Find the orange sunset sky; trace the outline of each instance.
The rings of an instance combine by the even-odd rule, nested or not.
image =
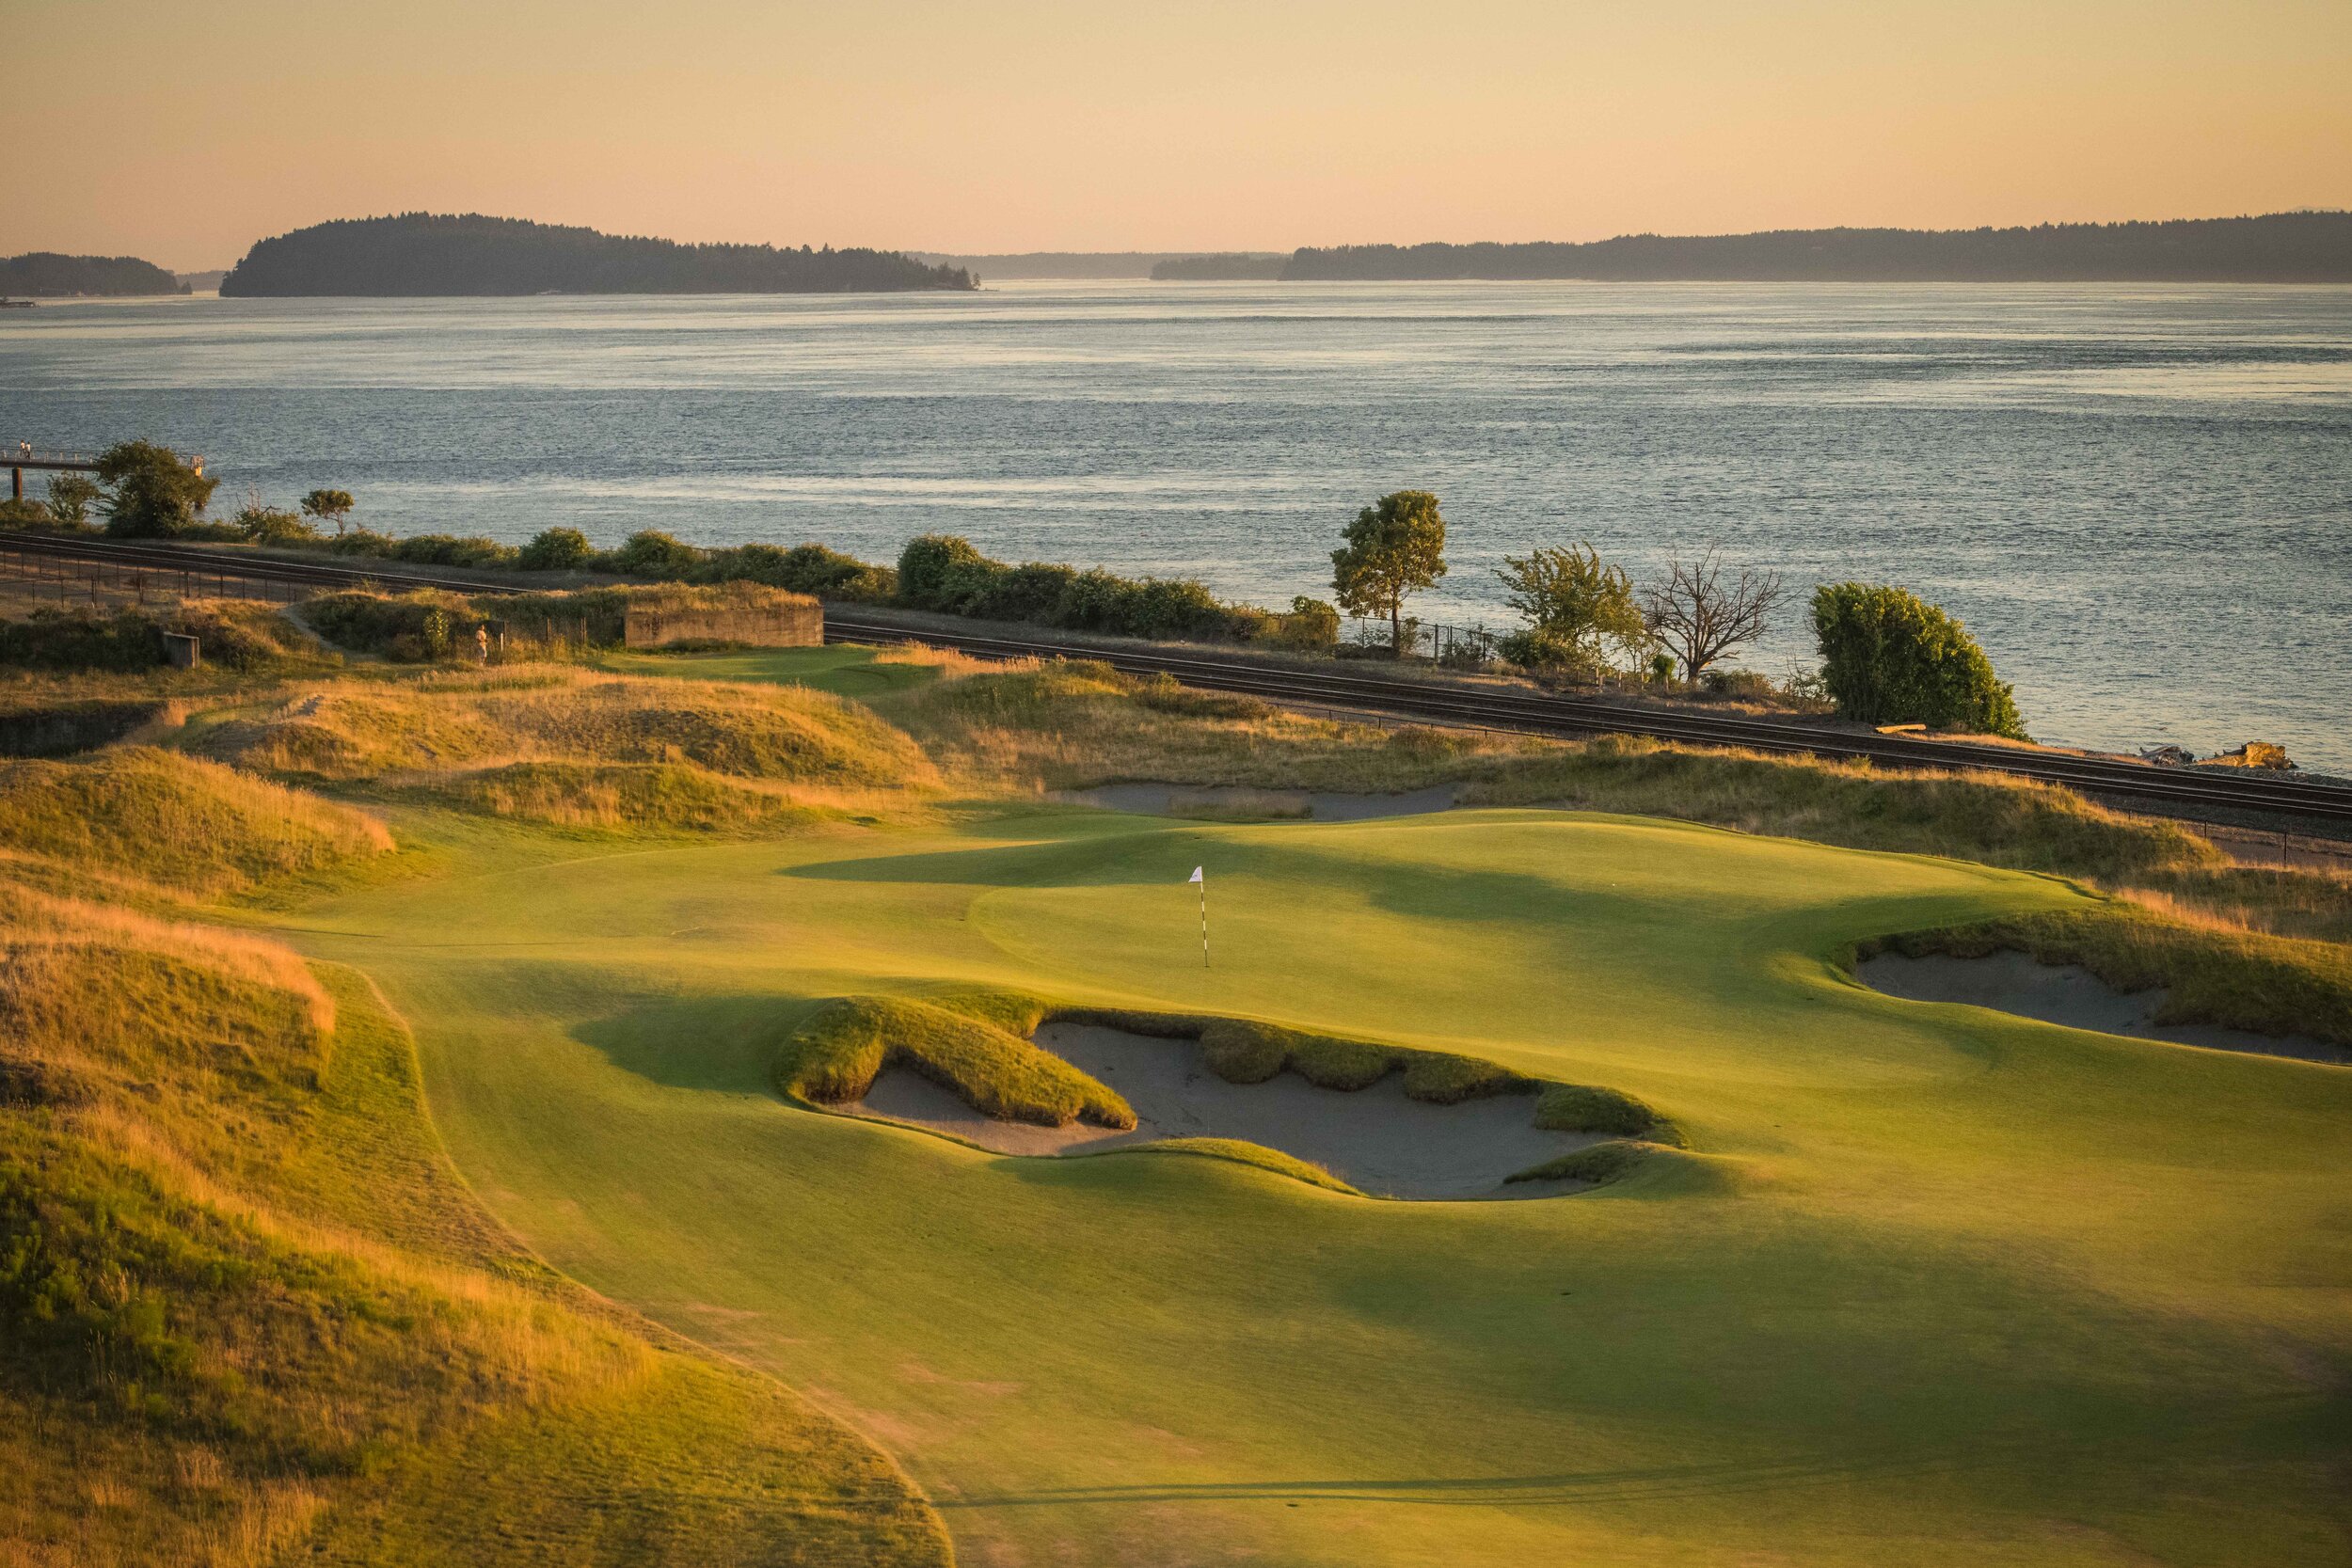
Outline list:
[[[169,7],[116,0],[8,0],[9,93],[0,101],[0,136],[16,177],[0,213],[0,249],[137,254],[180,269],[229,265],[257,238],[324,219],[414,209],[485,212],[683,239],[879,245],[940,250],[1263,248],[1375,240],[1574,239],[1851,224],[1927,227],[2213,215],[2352,203],[2352,2],[2192,4],[2172,0],[1571,4],[1491,0],[1125,5],[1024,0],[808,5],[724,0],[329,4],[242,0]]]

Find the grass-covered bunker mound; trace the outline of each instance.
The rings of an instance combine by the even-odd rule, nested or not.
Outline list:
[[[560,825],[746,831],[779,827],[883,793],[899,795],[934,786],[938,773],[910,738],[860,705],[798,687],[727,685],[604,675],[571,667],[534,667],[390,680],[344,679],[269,705],[200,717],[187,743],[205,754],[288,781],[390,791],[472,810]]]
[[[1655,1148],[1680,1145],[1680,1132],[1654,1109],[1617,1090],[1538,1080],[1475,1057],[1292,1029],[1253,1020],[1053,1006],[1019,993],[979,992],[923,1001],[872,995],[825,1003],[787,1037],[775,1059],[774,1079],[787,1097],[926,1128],[997,1152],[1043,1155],[1149,1148],[1242,1159],[1319,1185],[1389,1197],[1489,1196],[1521,1182],[1613,1180]]]

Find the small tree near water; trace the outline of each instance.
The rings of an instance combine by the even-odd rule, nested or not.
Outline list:
[[[1604,662],[1603,644],[1613,642],[1627,653],[1637,653],[1646,641],[1645,623],[1630,582],[1622,569],[1604,562],[1590,544],[1537,547],[1525,557],[1504,557],[1505,565],[1496,575],[1508,591],[1508,602],[1526,619],[1529,630],[1505,641],[1505,654],[1517,663],[1546,666],[1571,665],[1598,669]]]
[[[1445,526],[1435,494],[1402,490],[1382,498],[1375,506],[1364,508],[1345,531],[1346,545],[1332,553],[1334,591],[1343,609],[1359,615],[1385,615],[1391,620],[1392,650],[1399,658],[1404,655],[1402,604],[1411,593],[1428,588],[1447,573],[1444,558]]]
[[[184,461],[172,449],[139,440],[120,442],[101,453],[96,467],[97,479],[105,488],[103,502],[109,534],[137,537],[166,537],[188,531],[204,509],[219,481],[203,474],[198,462]]]
[[[301,513],[333,525],[338,535],[343,533],[345,519],[356,504],[351,493],[340,489],[319,488],[308,493],[300,502]]]
[[[1686,562],[1678,556],[1670,560],[1666,579],[1645,588],[1642,597],[1644,616],[1651,635],[1673,651],[1686,680],[1695,680],[1708,667],[1763,635],[1769,616],[1788,595],[1778,574],[1743,570],[1727,579],[1716,547],[1711,546],[1693,562]]]
[[[2023,739],[2028,738],[2009,686],[1999,681],[1987,656],[1960,622],[1901,588],[1848,582],[1823,585],[1814,594],[1813,614],[1823,662],[1822,678],[1841,716],[1869,723],[1917,723]]]

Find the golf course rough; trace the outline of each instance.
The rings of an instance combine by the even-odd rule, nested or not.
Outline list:
[[[366,969],[416,1030],[435,1121],[476,1191],[541,1257],[601,1292],[799,1388],[906,1464],[969,1561],[1432,1563],[2329,1563],[2346,1555],[2343,1469],[2352,1450],[2352,1191],[2343,1178],[2352,1072],[2126,1039],[1870,992],[1841,966],[1872,937],[2092,907],[2066,882],[1927,857],[1851,851],[1637,817],[1504,809],[1347,824],[1200,825],[1012,800],[942,820],[763,842],[593,846],[420,811],[395,816],[404,843],[464,842],[461,869],[321,898],[288,919],[292,941]],[[772,1091],[779,1038],[840,997],[923,1004],[1009,992],[1111,1011],[1259,1020],[1289,1031],[1477,1058],[1533,1080],[1609,1087],[1685,1130],[1696,1155],[1653,1146],[1609,1185],[1567,1202],[1374,1203],[1231,1158],[1009,1159],[911,1130],[793,1109]],[[1200,966],[1193,865],[1209,866],[1217,963]]]

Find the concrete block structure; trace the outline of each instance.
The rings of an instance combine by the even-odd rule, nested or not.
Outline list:
[[[691,602],[664,603],[655,598],[630,603],[626,610],[624,644],[630,648],[649,648],[698,642],[727,643],[758,647],[818,646],[823,641],[823,607],[813,597],[770,594],[758,604],[695,605]]]

